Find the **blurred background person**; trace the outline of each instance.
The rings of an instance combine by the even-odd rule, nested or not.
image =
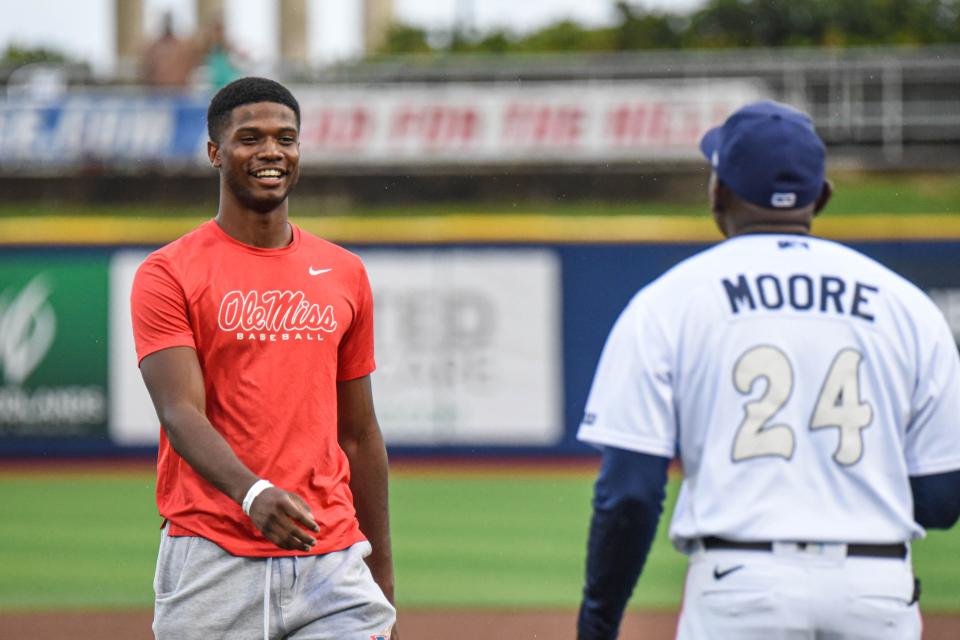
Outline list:
[[[216,90],[240,77],[241,73],[239,65],[243,57],[230,43],[227,39],[223,21],[217,18],[208,27],[204,44],[203,63],[205,67],[205,77],[212,90]]]
[[[159,89],[178,90],[185,89],[189,84],[193,73],[200,59],[200,53],[194,39],[187,37],[179,37],[174,28],[173,14],[168,12],[163,15],[161,35],[144,49],[141,67],[142,78],[145,85]]]

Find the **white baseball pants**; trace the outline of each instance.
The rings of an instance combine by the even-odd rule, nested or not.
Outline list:
[[[773,551],[759,551],[716,549],[695,551],[690,557],[682,610],[678,628],[678,640],[920,640],[921,622],[918,604],[914,600],[914,577],[909,559],[861,557],[847,557],[845,544],[810,545],[805,548],[793,543],[773,543]]]

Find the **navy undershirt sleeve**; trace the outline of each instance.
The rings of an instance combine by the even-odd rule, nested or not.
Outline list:
[[[909,477],[914,500],[914,517],[918,524],[925,528],[948,529],[955,525],[960,517],[960,470],[944,473]]]
[[[669,458],[609,447],[604,449],[600,473],[595,487],[586,566],[586,581],[578,621],[578,640],[603,640],[616,638],[624,609],[642,570],[653,539],[662,510]]]

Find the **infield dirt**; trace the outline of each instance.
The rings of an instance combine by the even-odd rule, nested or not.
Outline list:
[[[465,611],[415,611],[401,612],[399,629],[406,640],[530,640],[538,639],[561,640],[574,638],[575,613],[571,611],[531,612]],[[0,640],[59,640],[63,638],[74,640],[151,640],[150,628],[151,616],[149,611],[119,612],[41,612],[0,614]],[[625,617],[621,635],[623,639],[672,640],[677,617],[672,613],[632,612]],[[955,640],[960,637],[960,615],[935,615],[924,618],[924,640]]]

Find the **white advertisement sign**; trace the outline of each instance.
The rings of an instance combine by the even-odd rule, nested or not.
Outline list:
[[[147,256],[148,251],[130,250],[114,253],[110,261],[109,320],[109,352],[108,367],[110,394],[109,429],[110,437],[116,444],[128,446],[154,445],[158,442],[160,425],[151,400],[140,375],[133,336],[130,309],[130,295],[136,270]]]
[[[717,81],[677,82],[597,82],[481,84],[447,84],[423,86],[333,87],[321,89],[297,89],[302,111],[302,161],[307,164],[349,163],[444,162],[486,164],[523,161],[584,162],[697,159],[699,139],[706,130],[723,122],[728,115],[746,103],[769,96],[755,81],[729,79]]]
[[[563,433],[562,400],[560,278],[559,258],[546,249],[487,250],[443,249],[416,251],[361,251],[374,289],[377,367],[373,380],[377,412],[388,443],[412,445],[451,444],[524,445],[548,445],[556,443]]]
[[[374,292],[377,371],[372,375],[376,410],[388,444],[411,445],[549,445],[558,442],[563,433],[562,398],[560,279],[559,258],[545,249],[488,250],[480,249],[433,249],[412,251],[362,250]],[[111,262],[110,319],[110,435],[120,445],[149,445],[157,442],[160,427],[137,367],[128,305],[134,273],[147,254],[141,251],[116,252]]]

